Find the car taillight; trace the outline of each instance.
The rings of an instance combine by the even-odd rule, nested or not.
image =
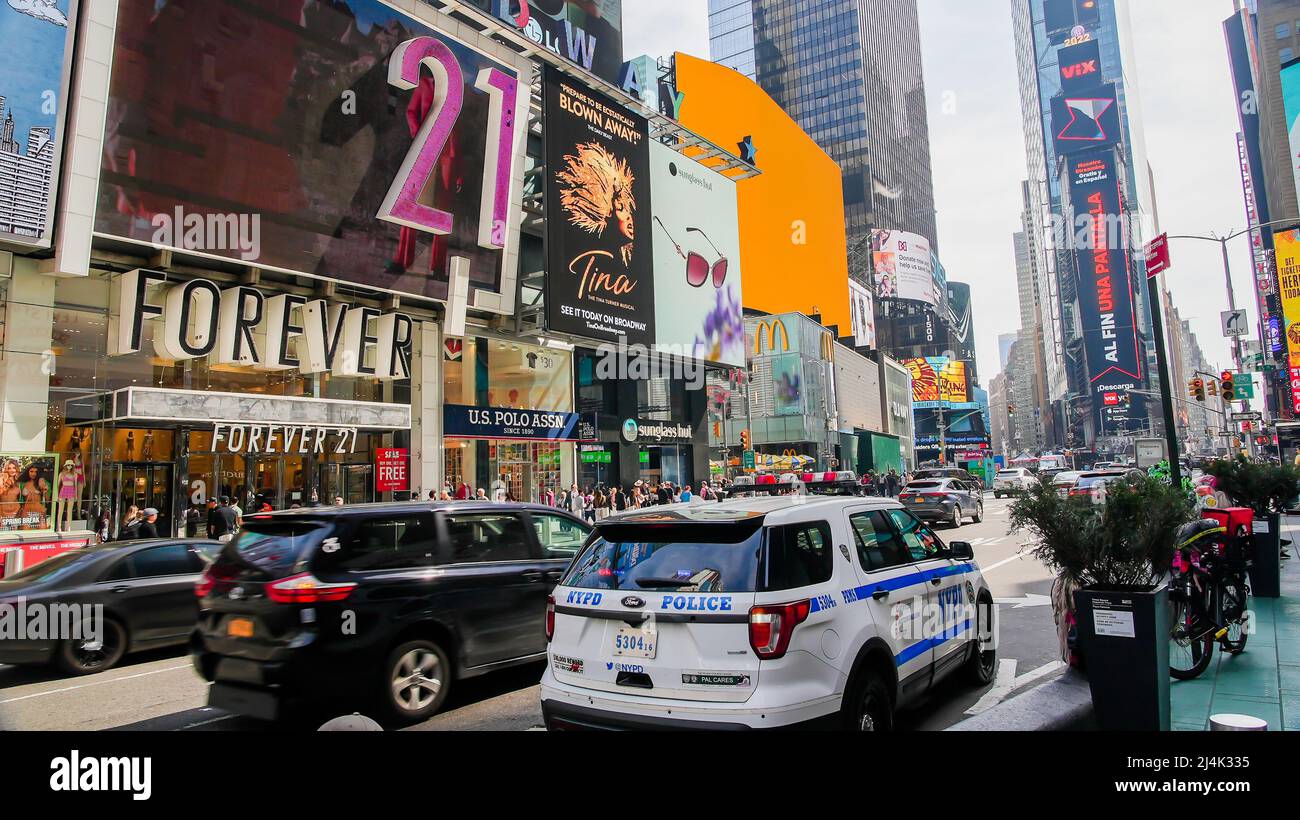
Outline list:
[[[788,604],[751,607],[749,615],[749,637],[751,646],[760,659],[772,660],[783,657],[788,648],[794,628],[808,618],[811,608],[809,599]]]
[[[205,598],[211,591],[215,583],[210,566],[205,570],[200,579],[195,585],[195,595],[199,598]]]
[[[341,601],[346,599],[356,587],[356,583],[327,583],[319,580],[308,572],[288,577],[267,585],[266,590],[267,597],[275,603],[286,604],[310,604]]]
[[[548,643],[553,639],[555,624],[555,601],[554,596],[548,596],[545,621],[545,632]]]

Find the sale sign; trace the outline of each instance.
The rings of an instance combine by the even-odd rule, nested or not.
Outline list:
[[[409,491],[410,485],[409,450],[402,448],[378,448],[376,455],[375,476],[377,493]]]

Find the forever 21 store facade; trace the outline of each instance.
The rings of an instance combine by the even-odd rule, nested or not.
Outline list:
[[[81,5],[69,86],[63,168],[51,206],[56,230],[49,251],[13,258],[11,278],[0,285],[6,305],[5,353],[32,363],[22,393],[25,416],[22,450],[51,453],[81,466],[74,521],[88,529],[100,509],[119,519],[129,506],[159,508],[161,531],[183,532],[187,512],[209,499],[228,495],[246,509],[396,499],[462,484],[527,500],[582,479],[581,449],[608,445],[627,420],[689,429],[694,441],[642,441],[622,474],[701,479],[707,465],[702,399],[672,390],[670,402],[616,400],[612,415],[585,413],[578,396],[577,351],[594,340],[541,319],[533,307],[553,303],[555,218],[541,219],[525,176],[545,166],[533,91],[538,61],[554,67],[559,57],[532,52],[516,31],[491,39],[427,5],[402,11],[381,0],[350,0],[304,10],[257,9],[237,0],[157,5],[150,0],[105,0]],[[739,309],[739,270],[735,261],[729,281],[685,288]],[[462,423],[512,413],[545,420],[544,429]],[[723,254],[739,259],[738,239],[705,224]],[[653,231],[643,202],[637,232],[647,253]],[[571,64],[563,69],[576,88],[592,78]],[[459,108],[438,105],[444,90]]]
[[[40,397],[48,407],[42,450],[83,465],[75,522],[86,529],[104,508],[117,520],[130,505],[160,509],[160,532],[184,532],[187,512],[211,498],[228,495],[246,510],[404,498],[443,486],[444,329],[463,335],[509,336],[490,324],[515,315],[531,61],[427,6],[405,12],[379,0],[351,0],[307,9],[263,8],[233,0],[158,5],[149,0],[104,0],[81,5],[67,111],[68,140],[55,210],[57,232],[47,257],[18,260],[5,295],[11,316],[19,308],[36,334],[22,343],[50,360]]]

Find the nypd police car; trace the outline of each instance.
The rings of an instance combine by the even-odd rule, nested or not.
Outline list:
[[[862,730],[890,730],[895,711],[955,673],[978,685],[990,683],[996,667],[992,597],[967,543],[944,544],[927,526],[894,500],[850,497],[783,496],[657,507],[616,515],[602,521],[555,588],[547,610],[548,664],[541,684],[541,706],[549,729],[628,728],[781,728],[824,724]]]

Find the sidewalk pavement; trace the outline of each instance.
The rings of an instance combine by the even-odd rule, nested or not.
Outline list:
[[[1250,635],[1244,652],[1237,656],[1227,655],[1216,646],[1215,659],[1203,675],[1190,681],[1171,681],[1171,724],[1174,731],[1205,731],[1211,714],[1229,713],[1250,715],[1267,721],[1269,731],[1300,730],[1300,566],[1300,556],[1282,562],[1281,597],[1277,599],[1251,598],[1250,606],[1255,615],[1255,633]],[[1287,517],[1284,521],[1283,538],[1296,542],[1287,550],[1295,557],[1300,546],[1300,517]]]

